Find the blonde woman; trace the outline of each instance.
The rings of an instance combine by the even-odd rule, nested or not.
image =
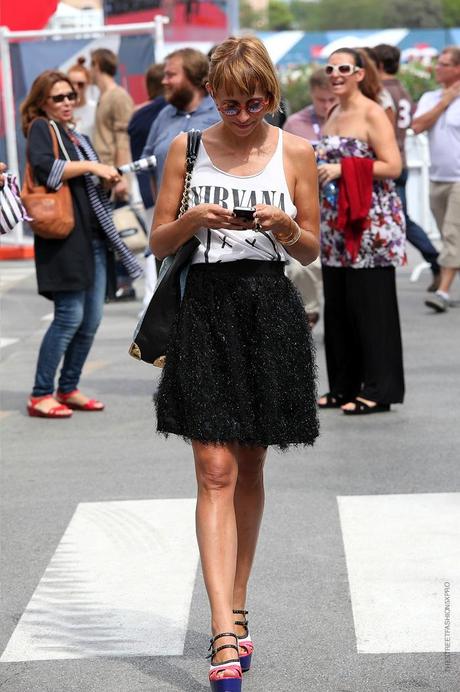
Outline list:
[[[97,101],[90,99],[89,90],[91,83],[91,77],[90,72],[85,65],[86,60],[83,56],[78,58],[77,62],[69,68],[68,75],[75,91],[77,95],[77,99],[73,114],[76,130],[82,134],[86,135],[92,139],[96,114]]]
[[[212,631],[209,680],[213,692],[240,691],[243,670],[249,669],[253,649],[246,618],[247,589],[264,507],[263,467],[270,444],[285,449],[291,444],[313,444],[318,432],[315,398],[314,366],[310,332],[300,297],[283,271],[291,255],[305,265],[316,259],[319,249],[319,217],[316,165],[311,144],[268,124],[263,117],[279,108],[280,90],[275,71],[264,46],[256,37],[230,38],[215,49],[211,59],[208,89],[223,120],[204,131],[192,179],[191,208],[179,219],[175,219],[183,190],[186,135],[179,135],[170,147],[157,203],[151,239],[152,252],[161,260],[194,235],[201,241],[191,263],[179,318],[170,341],[164,370],[156,400],[159,433],[180,435],[192,442],[198,486],[197,533],[204,576],[210,603]]]

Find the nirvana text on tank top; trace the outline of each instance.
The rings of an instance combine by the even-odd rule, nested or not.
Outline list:
[[[285,177],[283,161],[283,134],[280,129],[276,151],[263,170],[256,174],[248,176],[238,176],[227,173],[217,168],[210,159],[202,142],[192,175],[191,185],[190,206],[195,206],[201,203],[214,203],[231,210],[236,206],[252,207],[258,204],[268,204],[280,208],[293,218],[297,215],[297,210],[291,198]],[[202,228],[195,234],[200,241],[191,263],[207,263],[226,262],[246,259],[289,262],[289,255],[271,232],[244,231],[218,230]]]

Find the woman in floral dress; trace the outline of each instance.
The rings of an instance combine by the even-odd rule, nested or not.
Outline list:
[[[401,161],[393,129],[383,109],[378,104],[378,82],[375,71],[363,51],[342,48],[331,55],[326,70],[333,90],[340,102],[331,112],[317,149],[321,190],[321,257],[323,269],[325,307],[325,347],[330,391],[319,399],[318,403],[321,408],[340,408],[347,416],[388,411],[392,403],[402,403],[404,395],[404,379],[401,338],[395,279],[395,268],[405,263],[405,238],[402,208],[393,181],[400,173]]]

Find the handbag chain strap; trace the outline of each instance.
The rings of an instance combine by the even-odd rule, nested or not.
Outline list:
[[[201,139],[201,132],[198,130],[192,130],[187,133],[186,171],[185,175],[183,193],[179,213],[179,218],[189,209],[189,199],[191,188],[191,182],[193,170],[196,160]]]

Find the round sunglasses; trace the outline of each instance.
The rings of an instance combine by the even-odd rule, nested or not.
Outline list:
[[[324,69],[327,76],[330,76],[336,73],[343,76],[348,76],[357,72],[360,68],[355,65],[347,63],[337,65],[327,64]]]
[[[260,113],[268,103],[268,99],[254,98],[247,101],[245,105],[234,103],[222,106],[216,106],[218,111],[229,117],[234,117],[240,114],[242,110],[246,111],[250,115]]]
[[[65,99],[67,99],[71,102],[75,102],[77,98],[77,94],[74,90],[65,94],[52,95],[52,96],[48,97],[56,104],[64,102]]]

